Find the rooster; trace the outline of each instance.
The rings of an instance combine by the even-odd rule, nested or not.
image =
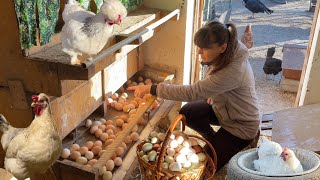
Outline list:
[[[114,24],[120,25],[121,21],[127,16],[127,12],[126,8],[122,5],[120,1],[116,0],[105,0],[100,9],[100,12],[96,14],[85,10],[74,0],[69,0],[64,9],[62,15],[65,23],[62,29],[61,36],[62,47],[62,51],[68,54],[71,58],[71,64],[75,64],[79,63],[77,55],[85,54],[90,56],[99,53],[104,47],[109,39],[112,35],[113,29]]]
[[[253,38],[253,33],[251,28],[251,24],[247,25],[243,34],[241,38],[241,42],[249,49],[252,48],[254,43]]]
[[[252,12],[252,17],[250,18],[254,18],[254,13],[262,13],[266,12],[268,14],[272,14],[274,11],[265,6],[260,0],[243,0],[243,4],[248,10]]]
[[[266,59],[265,63],[263,67],[263,70],[266,75],[273,74],[274,76],[278,74],[278,73],[282,71],[282,60],[275,58],[273,58],[273,56],[275,53],[275,47],[270,47],[272,48],[268,48],[267,53]]]
[[[52,118],[49,103],[49,97],[42,93],[37,96],[32,97],[33,101],[31,105],[34,109],[35,117],[28,128],[16,128],[12,127],[3,115],[0,115],[0,130],[3,134],[1,138],[1,143],[3,148],[6,152],[5,159],[5,169],[9,171],[16,178],[20,180],[32,177],[36,174],[43,173],[59,158],[62,148],[62,142]]]

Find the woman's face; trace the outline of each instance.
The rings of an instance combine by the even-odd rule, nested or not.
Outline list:
[[[198,49],[198,53],[201,57],[202,62],[205,63],[210,63],[216,60],[217,60],[220,55],[221,54],[226,50],[227,44],[224,44],[220,46],[216,43],[215,43],[210,47],[212,48],[200,48]]]

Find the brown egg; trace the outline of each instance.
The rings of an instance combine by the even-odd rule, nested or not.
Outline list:
[[[199,145],[195,145],[197,146],[192,146],[192,147],[195,151],[196,154],[200,153],[201,151],[202,153],[202,147]]]
[[[134,101],[130,101],[130,104],[134,105],[136,109],[137,107],[138,109],[138,102],[137,102],[133,100]]]
[[[78,151],[80,148],[81,147],[77,144],[72,144],[69,148],[71,152],[74,151]]]
[[[142,99],[140,99],[138,103],[139,105],[147,103],[146,102],[146,100]]]
[[[152,83],[152,80],[151,79],[147,79],[143,82],[146,84]]]
[[[128,119],[128,115],[121,115],[119,118],[125,121]]]
[[[110,159],[114,160],[117,156],[115,152],[111,157]]]
[[[122,164],[122,159],[120,157],[116,157],[114,160],[115,166],[121,166]]]
[[[122,96],[120,96],[119,99],[118,103],[119,101],[126,102],[126,97]]]
[[[97,159],[92,159],[88,161],[90,162],[86,163],[92,167],[97,161]]]
[[[123,109],[123,104],[119,103],[115,103],[115,109],[119,111],[122,111]]]
[[[77,158],[81,156],[80,152],[78,151],[72,151],[70,155],[70,157],[72,160],[76,160]]]
[[[94,146],[91,151],[92,151],[94,155],[98,155],[101,150],[102,150],[101,146]]]
[[[107,170],[110,171],[112,171],[113,170],[115,165],[113,160],[109,160],[105,163],[107,164],[105,165]]]
[[[130,136],[128,136],[124,139],[123,143],[124,141],[127,145],[128,144],[132,143],[132,140]]]
[[[110,106],[113,107],[115,107],[115,104],[118,102],[114,101],[112,102],[111,102]]]
[[[108,139],[108,134],[107,133],[103,133],[100,135],[100,139],[104,142]]]
[[[97,140],[94,144],[94,146],[102,146],[103,143],[101,142],[103,141]]]
[[[88,147],[84,146],[82,146],[79,150],[79,151],[81,155],[85,155],[88,151]]]
[[[138,122],[139,125],[143,125],[147,124],[147,122],[149,121],[145,120],[143,117],[139,119]]]
[[[114,125],[107,125],[106,128],[106,130],[109,130],[110,129],[114,131],[116,129]]]
[[[91,141],[87,141],[85,146],[89,149],[87,150],[91,150],[94,145],[95,144]]]
[[[130,135],[131,140],[135,142],[139,140],[139,134],[136,132],[132,132]]]
[[[110,139],[115,139],[117,137],[115,135],[111,135],[107,138]]]
[[[121,119],[117,119],[116,121],[116,125],[119,127],[123,127],[122,126],[124,123],[125,122]]]
[[[114,100],[117,100],[119,96],[118,93],[113,93],[115,94],[112,94],[111,98]]]
[[[121,144],[121,148],[122,146],[124,150],[128,147],[127,146],[123,141]]]
[[[114,131],[112,129],[109,129],[105,132],[110,136],[114,134]]]
[[[62,151],[61,156],[62,158],[67,159],[70,155],[71,151],[67,148],[64,148]]]
[[[109,144],[113,144],[111,143],[115,140],[113,139],[108,139],[105,143],[106,146],[111,145]]]
[[[84,157],[79,157],[76,159],[76,163],[82,164],[83,165],[87,163],[88,162],[86,158]]]
[[[129,103],[127,102],[122,102],[121,105],[122,103],[123,107],[127,105],[129,105]]]
[[[105,124],[107,126],[108,125],[112,125],[113,123],[113,121],[111,120],[107,120]]]
[[[90,133],[93,134],[94,134],[97,129],[98,131],[98,126],[92,126],[90,129]]]
[[[123,112],[128,113],[129,113],[130,109],[131,110],[128,105],[124,105],[123,108]]]
[[[102,132],[105,132],[106,128],[107,127],[103,124],[104,125],[100,125],[98,128],[102,130]]]
[[[104,132],[100,129],[99,129],[95,131],[95,135],[98,139],[100,136],[100,135]]]
[[[152,104],[151,108],[152,106],[152,110],[156,109],[158,106],[158,101],[156,99]]]
[[[107,98],[106,102],[107,106],[111,106],[111,104],[114,100],[111,98]]]
[[[117,156],[119,156],[123,155],[124,151],[123,147],[119,146],[116,150],[115,152]]]
[[[132,132],[137,132],[138,130],[138,125],[135,125],[132,130]]]
[[[85,155],[85,157],[89,160],[91,160],[94,156],[93,152],[92,151],[88,151]]]
[[[127,127],[128,123],[124,123],[122,126],[122,129],[126,129],[124,128]]]

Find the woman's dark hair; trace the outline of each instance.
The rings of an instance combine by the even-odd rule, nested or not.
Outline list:
[[[194,40],[195,45],[199,47],[199,48],[203,48],[210,49],[214,43],[216,43],[220,46],[226,43],[227,47],[224,53],[222,53],[219,60],[212,62],[214,69],[211,73],[212,74],[224,68],[228,65],[229,65],[234,56],[235,52],[236,49],[238,45],[237,34],[237,30],[235,25],[231,23],[229,23],[225,25],[221,23],[218,21],[212,21],[206,24],[200,29],[198,31],[195,35]]]

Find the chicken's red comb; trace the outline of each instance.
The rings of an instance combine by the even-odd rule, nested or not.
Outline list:
[[[33,95],[32,97],[32,101],[35,103],[36,102],[38,102],[38,96],[37,95]]]
[[[288,149],[286,146],[283,150],[283,151],[287,151]]]

